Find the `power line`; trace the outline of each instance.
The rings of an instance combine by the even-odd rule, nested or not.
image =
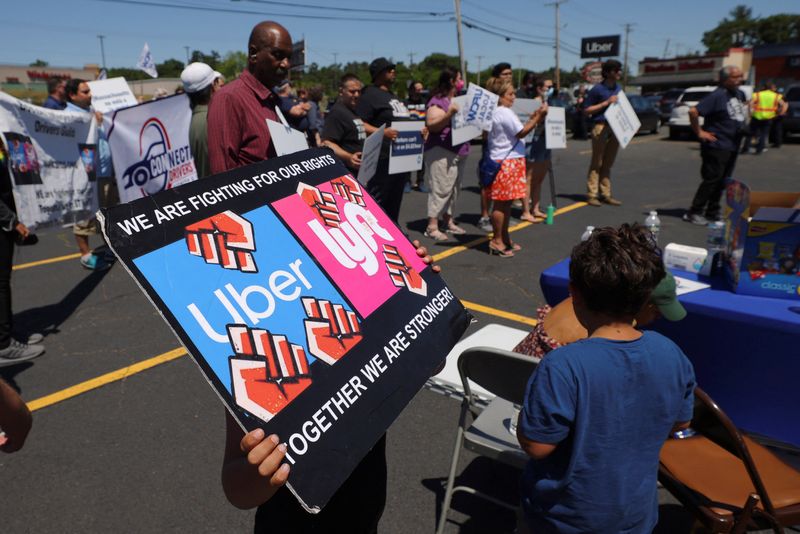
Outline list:
[[[435,16],[453,16],[454,12],[407,11],[409,10],[387,10],[362,8],[334,7],[321,5],[307,4],[301,4],[293,2],[284,2],[273,0],[231,0],[234,1],[246,1],[260,4],[277,5],[289,7],[294,7],[318,9],[351,12],[367,13],[390,14],[412,15]]]
[[[265,15],[273,17],[299,18],[303,19],[320,20],[338,20],[361,21],[379,22],[388,23],[412,23],[416,24],[425,23],[444,23],[451,22],[453,18],[443,19],[412,19],[380,18],[354,17],[349,16],[339,17],[332,15],[319,15],[288,13],[282,13],[234,9],[187,4],[172,4],[160,2],[148,2],[140,0],[96,0],[101,2],[167,8],[235,14],[254,15]]]

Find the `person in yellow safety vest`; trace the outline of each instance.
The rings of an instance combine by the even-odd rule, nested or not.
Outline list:
[[[752,137],[757,137],[757,143],[755,153],[760,155],[765,149],[766,139],[769,132],[772,120],[780,113],[785,112],[784,107],[788,105],[783,101],[783,96],[776,92],[776,88],[775,84],[771,82],[766,82],[762,90],[753,94],[751,105],[752,112],[749,133],[745,139],[741,152],[744,154],[750,151]]]

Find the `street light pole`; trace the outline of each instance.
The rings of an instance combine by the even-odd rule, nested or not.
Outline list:
[[[186,65],[188,65],[190,61],[189,46],[184,45],[184,47],[186,54]]]
[[[97,35],[97,36],[100,41],[101,54],[102,62],[102,67],[105,71],[106,67],[106,62],[104,48],[104,43],[105,35]]]

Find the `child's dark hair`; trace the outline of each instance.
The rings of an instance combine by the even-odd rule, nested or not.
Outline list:
[[[606,227],[594,230],[588,240],[577,245],[572,251],[569,273],[571,282],[580,293],[590,311],[608,314],[613,317],[625,317],[637,314],[650,296],[653,290],[666,274],[660,251],[649,230],[638,224],[624,224],[618,228]]]

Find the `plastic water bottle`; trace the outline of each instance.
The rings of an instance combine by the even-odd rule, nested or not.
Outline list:
[[[707,231],[707,244],[708,258],[707,262],[709,266],[708,273],[710,275],[716,274],[722,266],[722,254],[725,249],[725,234],[726,226],[724,222],[720,221],[709,223]]]
[[[650,211],[649,214],[644,223],[645,227],[651,232],[656,243],[658,243],[658,239],[660,230],[660,225],[661,223],[656,211]]]
[[[583,242],[587,241],[590,237],[595,228],[594,226],[587,226],[585,231],[584,232],[581,237],[581,242]]]

